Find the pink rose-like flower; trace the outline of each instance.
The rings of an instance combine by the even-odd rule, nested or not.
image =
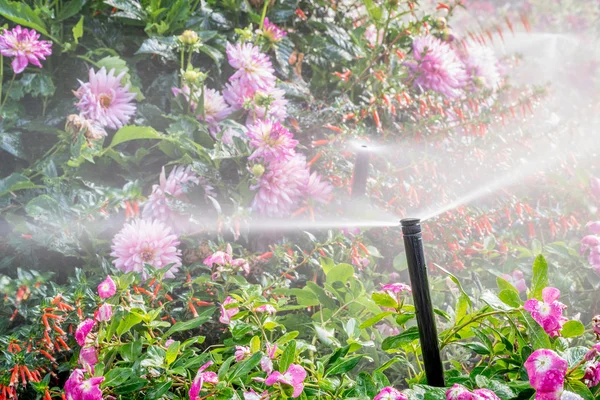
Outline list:
[[[591,348],[586,354],[585,356],[585,360],[590,361],[597,357],[599,354],[600,356],[600,343],[595,343]]]
[[[88,318],[81,322],[77,327],[75,334],[75,338],[77,342],[80,346],[84,346],[86,342],[87,337],[95,325],[95,321]]]
[[[109,298],[113,296],[116,292],[116,285],[115,283],[110,276],[107,276],[107,277],[104,281],[99,284],[97,289],[98,291],[98,295],[103,299]]]
[[[256,307],[254,310],[256,312],[265,312],[269,314],[275,314],[276,312],[276,308],[269,304],[267,304]]]
[[[51,48],[52,42],[44,40],[39,40],[40,34],[33,29],[29,30],[18,25],[11,30],[4,29],[3,33],[0,37],[0,55],[7,57],[14,57],[11,64],[15,75],[23,72],[29,63],[41,68],[43,68],[39,60],[45,60],[47,56],[52,54]]]
[[[291,364],[286,372],[283,374],[277,371],[275,371],[266,378],[265,383],[267,386],[271,386],[277,383],[288,385],[293,387],[293,392],[292,397],[295,398],[299,397],[302,392],[304,388],[303,383],[307,375],[307,374],[303,367],[299,365],[295,364]]]
[[[427,90],[435,91],[448,98],[454,98],[459,97],[468,78],[464,66],[453,49],[446,43],[431,35],[423,37],[416,38],[413,43],[413,50],[414,62],[407,63],[414,86]]]
[[[145,278],[144,265],[148,264],[157,269],[161,269],[171,264],[170,270],[164,274],[165,278],[173,278],[181,265],[181,251],[176,248],[180,243],[176,235],[171,233],[171,228],[166,227],[161,221],[139,219],[126,224],[120,232],[114,236],[111,256],[115,258],[112,263],[120,270],[124,272],[134,272],[141,273]]]
[[[113,313],[112,305],[111,304],[107,304],[105,303],[99,307],[96,317],[96,320],[100,322],[105,322],[109,321],[112,317]]]
[[[446,391],[446,400],[473,400],[473,394],[465,387],[459,384],[455,384]]]
[[[236,350],[235,352],[235,356],[236,362],[239,362],[243,360],[249,355],[251,354],[250,348],[246,346],[235,346]]]
[[[248,86],[255,90],[267,90],[272,89],[275,85],[276,80],[271,62],[266,54],[261,53],[260,49],[254,46],[250,43],[239,43],[235,45],[228,43],[226,51],[230,65],[237,70],[231,77],[230,80],[239,80],[241,85]]]
[[[253,160],[259,158],[266,162],[287,160],[295,155],[295,148],[298,144],[298,141],[293,139],[293,134],[279,123],[268,120],[264,121],[259,120],[253,125],[249,127],[247,134],[250,140],[250,144],[255,150],[248,159]]]
[[[218,377],[216,373],[211,371],[203,372],[214,363],[210,360],[209,362],[200,367],[198,371],[188,392],[189,396],[189,400],[197,400],[204,384],[205,383],[213,384],[214,385],[218,383]]]
[[[268,17],[266,17],[263,24],[262,35],[270,41],[273,42],[278,42],[282,40],[282,39],[288,34],[275,24],[274,24],[269,21]]]
[[[540,349],[533,352],[528,358],[524,365],[528,375],[531,386],[536,390],[536,398],[543,396],[552,396],[556,394],[560,395],[563,389],[565,376],[568,368],[568,363],[553,351],[545,349]]]
[[[396,389],[390,386],[384,388],[375,396],[373,400],[407,400],[408,398],[407,396]]]
[[[517,270],[513,270],[512,275],[504,274],[501,277],[510,283],[521,293],[525,292],[527,289],[526,283],[524,278],[524,274],[521,271]]]
[[[96,348],[92,346],[87,346],[80,349],[79,359],[79,363],[87,370],[94,372],[94,366],[98,363],[98,359],[97,352]]]
[[[232,298],[229,295],[225,300],[220,306],[221,314],[219,321],[224,324],[229,324],[232,317],[239,313],[239,308],[235,307],[228,308],[224,307],[230,304],[237,304],[237,301]]]
[[[133,101],[136,97],[135,93],[129,91],[129,84],[123,87],[120,82],[125,75],[125,71],[115,76],[115,69],[111,69],[108,73],[103,66],[97,73],[92,69],[89,70],[89,80],[86,84],[80,81],[80,88],[74,92],[75,97],[79,100],[76,106],[83,117],[93,120],[99,123],[104,127],[114,129],[118,129],[127,123],[135,113],[136,107]]]
[[[542,294],[543,302],[533,299],[527,300],[524,305],[524,309],[530,312],[533,319],[552,337],[558,336],[563,324],[568,320],[561,315],[566,306],[558,301],[560,294],[559,289],[548,287],[543,289]]]

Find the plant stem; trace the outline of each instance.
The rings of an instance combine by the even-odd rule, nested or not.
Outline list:
[[[3,80],[4,71],[3,64],[3,57],[4,56],[0,55],[0,99],[2,98]]]
[[[521,311],[518,309],[513,310],[501,311],[493,311],[485,313],[480,314],[475,316],[468,321],[464,323],[459,325],[451,330],[441,343],[440,349],[442,349],[449,344],[452,337],[463,328],[473,323],[479,319],[484,318],[488,316],[499,314],[504,314],[512,312]]]
[[[9,85],[9,87],[5,96],[4,100],[0,106],[0,112],[3,110],[4,106],[5,105],[10,94],[10,92],[12,88],[12,86],[16,77],[16,75],[14,72],[13,75]]]
[[[264,2],[261,16],[261,20],[259,28],[262,30],[264,26],[264,22],[266,15],[268,5],[270,1],[271,0],[264,0]]]

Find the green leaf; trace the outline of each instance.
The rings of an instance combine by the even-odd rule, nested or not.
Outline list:
[[[83,7],[86,0],[71,0],[63,5],[57,15],[57,21],[62,21],[73,16],[79,12]],[[80,22],[83,18],[82,15]]]
[[[531,341],[531,344],[535,350],[540,349],[551,349],[551,343],[548,335],[540,325],[527,314],[524,314],[524,316],[530,337]]]
[[[21,139],[22,135],[21,132],[14,132],[0,131],[0,149],[1,149],[18,158],[25,160],[27,159],[25,152],[25,147]],[[0,153],[0,157],[3,157]]]
[[[370,318],[362,323],[359,327],[360,329],[364,329],[372,326],[384,318],[395,313],[396,312],[390,311],[385,311]]]
[[[82,15],[78,22],[72,29],[73,37],[76,44],[80,43],[79,42],[78,40],[83,36],[83,26],[84,18]]]
[[[514,291],[518,296],[519,292],[509,281],[508,281],[501,277],[497,277],[496,280],[497,285],[500,290],[507,290]]]
[[[40,219],[44,220],[55,219],[57,215],[61,214],[60,210],[60,206],[56,199],[48,195],[44,194],[34,198],[29,201],[25,207],[25,210],[28,215],[35,219]]]
[[[391,296],[387,293],[375,292],[371,295],[372,300],[378,305],[382,307],[396,308],[399,306],[396,300]]]
[[[165,382],[161,382],[152,386],[147,390],[145,394],[144,399],[152,400],[161,398],[168,392],[172,385],[172,381],[167,381]]]
[[[133,140],[148,139],[157,139],[161,140],[166,138],[151,127],[137,126],[129,125],[121,128],[116,132],[114,136],[110,145],[104,150],[112,148],[117,145],[125,142]]]
[[[382,350],[387,350],[396,349],[406,345],[419,338],[419,333],[417,327],[414,326],[399,334],[394,336],[388,337],[383,341],[382,346]]]
[[[285,373],[289,367],[293,362],[295,358],[296,348],[296,341],[292,339],[288,344],[282,354],[279,364],[279,370],[281,373]]]
[[[480,388],[484,388],[489,389],[496,393],[498,397],[503,400],[508,400],[517,397],[517,393],[506,384],[502,382],[495,380],[490,379],[482,375],[477,375],[475,379],[477,384]]]
[[[287,343],[295,338],[299,335],[299,331],[292,331],[290,332],[289,332],[280,337],[276,342],[278,345],[282,345],[286,343]]]
[[[549,282],[548,277],[548,265],[545,259],[542,255],[538,255],[535,260],[533,266],[533,274],[531,288],[529,295],[530,299],[534,298],[542,301],[542,293],[543,289],[547,287]]]
[[[38,13],[31,9],[29,5],[23,1],[18,1],[0,0],[0,15],[20,25],[34,29],[47,36],[51,36],[47,33],[45,22],[39,17]]]
[[[247,376],[250,372],[253,369],[259,364],[263,355],[262,351],[254,354],[249,358],[240,363],[236,366],[228,377],[227,380],[231,382],[238,378],[243,378]]]
[[[177,61],[177,57],[173,50],[175,42],[175,37],[153,37],[145,40],[135,54],[156,54],[161,56],[169,60],[173,61]]]
[[[27,189],[42,188],[43,186],[36,185],[32,182],[25,176],[21,174],[17,173],[13,173],[7,177],[0,180],[0,197],[12,192]]]
[[[561,333],[562,337],[567,338],[571,338],[583,335],[585,331],[585,327],[580,321],[572,320],[565,323],[562,328]]]
[[[578,380],[567,380],[565,390],[575,393],[581,396],[585,400],[594,400],[594,396],[588,387],[582,382]]]
[[[144,319],[140,315],[130,312],[125,315],[125,316],[120,322],[117,328],[116,332],[118,336],[120,336],[127,332],[134,326],[142,321]]]
[[[330,284],[337,282],[341,282],[345,284],[354,274],[354,269],[352,265],[346,264],[338,264],[330,270],[326,277],[326,282]]]
[[[570,370],[573,368],[583,360],[589,349],[583,346],[578,346],[576,347],[571,347],[564,351],[561,355],[567,362]]]
[[[468,343],[460,344],[463,346],[471,350],[480,355],[488,355],[490,354],[490,350],[485,346],[480,343],[476,342],[471,342],[473,343]]]
[[[365,355],[357,355],[346,359],[339,359],[326,371],[325,376],[341,374],[345,373],[355,368],[359,362]]]
[[[499,292],[498,296],[501,301],[506,304],[512,307],[518,307],[522,305],[523,303],[519,296],[518,292],[508,289],[504,289]]]
[[[197,318],[188,321],[175,323],[168,331],[164,333],[162,337],[165,338],[177,332],[195,329],[203,324],[211,318],[213,314],[217,307],[207,307],[202,310],[199,314]]]
[[[136,378],[114,388],[115,393],[120,395],[134,392],[139,390],[146,386],[148,381],[146,379]]]
[[[127,381],[133,373],[132,368],[126,368],[116,367],[118,368],[113,368],[105,374],[105,379],[103,383],[102,381],[101,388],[119,386]]]
[[[179,350],[180,346],[180,342],[178,341],[174,341],[174,342],[170,344],[167,350],[165,358],[166,364],[169,365],[173,363],[177,357]]]

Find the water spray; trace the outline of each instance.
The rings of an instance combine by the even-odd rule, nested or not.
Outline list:
[[[368,175],[369,161],[369,154],[368,149],[366,145],[360,145],[356,157],[353,174],[351,194],[352,199],[357,199],[366,196],[366,187]]]
[[[445,387],[444,375],[438,340],[436,325],[429,288],[422,238],[420,220],[416,218],[401,219],[402,230],[410,278],[423,359],[428,386]]]

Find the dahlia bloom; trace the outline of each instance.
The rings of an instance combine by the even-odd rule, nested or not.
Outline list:
[[[105,299],[113,296],[116,292],[116,285],[115,283],[110,276],[106,276],[108,277],[102,282],[98,285],[98,294],[100,298]]]
[[[427,36],[415,39],[413,43],[413,54],[415,61],[411,63],[407,63],[413,82],[414,86],[422,88],[424,90],[433,90],[448,98],[455,98],[460,96],[462,87],[464,86],[467,80],[467,75],[465,71],[464,66],[454,51],[448,44],[433,36]]]
[[[80,346],[84,346],[86,344],[86,340],[89,334],[95,325],[95,320],[87,318],[83,321],[77,326],[75,334],[75,338],[77,342]]]
[[[496,89],[500,84],[501,77],[497,66],[498,62],[493,50],[489,47],[473,42],[469,42],[465,47],[465,51],[461,56],[465,66],[467,75],[471,78],[475,86],[481,86],[490,89]]]
[[[200,367],[198,371],[188,392],[190,400],[196,400],[200,397],[199,395],[204,383],[209,383],[215,385],[218,383],[218,377],[216,373],[211,371],[204,372],[204,370],[211,366],[214,362],[210,361],[209,362]]]
[[[271,23],[266,16],[263,23],[263,27],[261,33],[266,38],[271,42],[278,42],[282,40],[287,34],[285,31],[275,24]]]
[[[215,125],[219,122],[227,117],[231,112],[229,105],[225,101],[224,97],[214,89],[206,88],[204,90],[204,116],[198,115],[198,118],[204,120],[211,125]]]
[[[83,347],[80,351],[79,358],[78,362],[84,367],[84,368],[92,373],[94,372],[94,366],[98,363],[98,359],[97,352],[96,348],[92,346]]]
[[[99,307],[96,317],[97,322],[105,322],[109,321],[112,317],[113,313],[112,306],[113,305],[105,303]]]
[[[243,360],[249,355],[251,354],[250,348],[247,346],[235,346],[236,350],[234,355],[235,355],[236,362],[239,362]]]
[[[295,154],[295,148],[298,144],[298,141],[293,139],[293,135],[289,130],[285,128],[278,122],[267,120],[265,121],[258,121],[253,125],[249,127],[247,135],[250,139],[250,145],[255,148],[249,160],[260,158],[266,162],[277,161],[284,161],[292,158]]]
[[[552,398],[553,395],[559,397],[563,389],[565,377],[568,367],[567,361],[558,356],[554,351],[545,349],[540,349],[533,352],[528,358],[524,365],[528,375],[531,386],[536,390],[536,399]]]
[[[524,309],[530,312],[533,319],[540,324],[543,328],[551,337],[558,336],[563,324],[568,320],[561,315],[566,306],[558,301],[560,294],[559,289],[548,287],[543,289],[542,294],[543,302],[533,299],[527,300],[524,305]]]
[[[77,114],[72,114],[67,117],[67,120],[65,126],[65,130],[73,136],[75,141],[78,137],[82,133],[89,143],[99,140],[107,136],[106,130],[97,122],[93,120],[89,120]]]
[[[329,203],[333,189],[333,186],[327,182],[323,180],[321,176],[318,173],[314,172],[310,176],[306,188],[306,193],[307,197],[318,203],[326,204]]]
[[[226,308],[227,305],[232,304],[237,304],[237,301],[232,298],[229,295],[225,300],[220,307],[221,315],[219,321],[224,324],[229,324],[232,317],[239,313],[239,307],[230,307]]]
[[[15,74],[22,73],[29,63],[41,68],[43,68],[39,60],[45,60],[47,56],[52,54],[51,48],[52,42],[44,40],[39,40],[40,34],[33,29],[29,30],[18,25],[11,30],[4,29],[3,33],[0,37],[0,55],[7,57],[14,57],[11,65]]]
[[[504,273],[501,277],[510,283],[521,293],[525,292],[527,289],[526,283],[525,281],[523,272],[522,272],[518,270],[514,270],[511,275],[505,274]]]
[[[259,119],[266,119],[268,118],[274,121],[282,121],[286,119],[288,115],[287,110],[288,101],[285,98],[285,90],[274,88],[266,92],[256,91],[252,99],[251,108],[246,121],[247,124],[252,123]],[[264,105],[261,100],[267,98],[268,98],[270,102],[268,106]]]
[[[148,220],[140,219],[126,224],[123,228],[113,239],[112,251],[110,255],[115,258],[112,263],[120,270],[124,272],[139,272],[145,278],[144,265],[147,264],[156,269],[161,269],[167,266],[172,265],[164,276],[172,279],[181,265],[181,251],[176,248],[180,243],[176,235],[172,234],[170,229],[161,222],[156,220]]]
[[[187,201],[186,193],[188,188],[200,183],[199,177],[191,170],[191,166],[176,166],[170,173],[167,179],[163,166],[159,179],[159,184],[152,187],[152,192],[145,203],[142,212],[143,219],[154,219],[164,223],[174,225],[178,231],[185,231],[188,218],[177,210],[177,201]]]
[[[231,76],[230,80],[240,80],[240,84],[250,87],[255,90],[268,90],[274,87],[276,80],[271,62],[266,54],[261,53],[260,49],[254,46],[250,43],[239,43],[235,45],[228,43],[226,50],[230,66],[238,70]]]
[[[276,312],[276,308],[269,304],[267,304],[256,307],[254,310],[256,312],[265,312],[269,314],[275,314]]]
[[[223,97],[225,100],[233,110],[237,110],[242,108],[246,103],[253,100],[256,90],[249,86],[241,83],[240,80],[230,80],[230,82],[226,84],[223,90]]]
[[[265,383],[267,386],[271,386],[277,383],[288,385],[293,387],[293,391],[292,398],[296,398],[300,396],[304,388],[303,383],[307,375],[307,374],[303,367],[299,365],[295,364],[291,364],[286,372],[283,374],[277,371],[275,371],[266,378]]]
[[[272,217],[277,217],[288,216],[298,204],[300,200],[304,197],[305,191],[309,178],[309,172],[306,165],[306,161],[304,156],[298,154],[289,160],[271,162],[268,166],[265,172],[258,180],[257,184],[250,188],[257,191],[251,207],[259,213]]]
[[[390,386],[386,387],[384,387],[374,398],[373,400],[408,400],[408,398],[405,394]]]
[[[79,81],[80,87],[77,91],[73,92],[78,101],[76,105],[82,117],[96,121],[106,128],[117,129],[126,124],[135,113],[137,107],[131,102],[135,99],[136,94],[129,91],[129,84],[123,87],[120,80],[125,76],[125,70],[115,77],[115,70],[111,69],[108,73],[103,66],[97,73],[92,69],[89,70],[89,82],[85,83]]]

